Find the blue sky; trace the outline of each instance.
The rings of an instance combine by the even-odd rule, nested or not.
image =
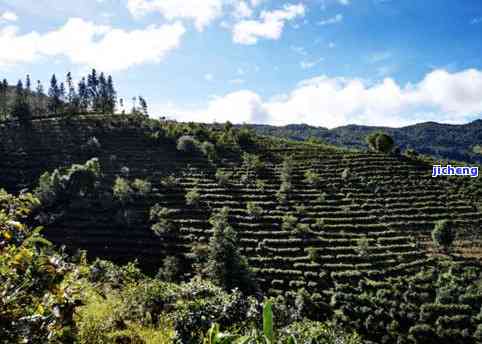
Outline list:
[[[400,126],[430,120],[449,123],[466,123],[482,116],[482,0],[300,0],[286,1],[254,0],[99,0],[70,1],[50,0],[0,0],[0,76],[14,83],[28,73],[46,84],[52,73],[62,75],[69,71],[77,78],[93,67],[112,74],[120,96],[129,99],[137,94],[147,98],[153,116],[166,115],[177,120],[251,122],[275,124],[302,123],[330,127],[354,123],[358,124]]]

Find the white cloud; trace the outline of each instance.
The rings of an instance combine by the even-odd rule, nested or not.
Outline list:
[[[302,3],[295,5],[285,5],[283,9],[271,11],[262,11],[259,20],[244,20],[236,23],[233,29],[233,41],[236,43],[248,45],[252,45],[257,43],[259,38],[278,40],[281,36],[286,21],[290,21],[305,14],[305,7]]]
[[[250,122],[283,125],[291,123],[306,123],[319,126],[334,127],[353,123],[369,125],[401,126],[431,120],[449,123],[459,123],[467,120],[474,114],[482,112],[482,72],[473,68],[455,73],[450,73],[444,70],[431,71],[419,83],[401,86],[391,78],[385,78],[382,82],[368,83],[360,79],[332,78],[321,76],[300,82],[290,93],[277,95],[268,100],[264,100],[257,94],[248,90],[234,92],[210,101],[206,110],[198,111],[173,111],[173,116],[180,120],[217,121],[222,122],[228,120],[235,123]]]
[[[307,56],[308,54],[303,46],[290,46],[290,49],[296,53],[303,56]]]
[[[0,65],[12,65],[20,63],[30,63],[42,57],[67,57],[72,63],[101,69],[106,71],[123,70],[135,65],[160,62],[169,51],[179,46],[181,38],[186,30],[180,22],[158,26],[150,26],[141,30],[126,31],[122,29],[117,29],[104,25],[97,25],[79,18],[70,18],[65,25],[56,30],[41,34],[34,31],[22,35],[18,35],[18,27],[10,26],[0,30],[0,46],[7,46],[11,48],[0,50]]]
[[[306,60],[300,62],[300,67],[303,69],[310,69],[314,67],[319,64],[319,63],[323,61],[323,58],[318,58],[320,59],[310,61]]]
[[[5,21],[14,22],[18,20],[18,17],[14,12],[10,11],[6,11],[2,13],[0,13],[0,21]]]
[[[343,21],[343,14],[338,14],[333,17],[322,20],[318,22],[318,25],[323,25],[321,26],[335,24],[339,23]]]
[[[183,19],[193,19],[197,30],[201,31],[210,23],[221,16],[223,12],[223,0],[128,0],[128,9],[134,17],[141,17],[152,12],[157,12],[159,13],[168,20]]]
[[[260,5],[267,0],[250,0],[251,6],[256,7]]]
[[[244,1],[239,1],[234,4],[234,14],[233,12],[234,17],[239,18],[247,18],[252,16],[253,12],[253,11],[248,4]]]

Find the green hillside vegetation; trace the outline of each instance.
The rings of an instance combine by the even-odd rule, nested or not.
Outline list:
[[[266,125],[247,125],[258,134],[281,137],[296,140],[316,140],[349,148],[366,149],[367,145],[365,138],[370,134],[376,132],[384,132],[393,138],[401,150],[412,149],[420,153],[446,159],[470,162],[482,163],[482,157],[480,148],[482,140],[482,118],[471,123],[460,125],[441,124],[433,122],[422,123],[400,128],[378,127],[355,125],[342,126],[331,130],[321,127],[315,127],[303,124],[278,127]]]
[[[13,118],[0,123],[0,186],[12,193],[0,192],[0,338],[15,342],[147,343],[387,343],[479,343],[482,339],[482,299],[480,233],[482,214],[481,178],[431,178],[433,158],[397,152],[390,136],[379,134],[366,138],[371,150],[351,150],[325,144],[257,136],[246,127],[236,128],[229,123],[214,126],[149,119],[141,110],[129,115],[102,115],[94,112],[92,103],[85,113],[69,113],[24,120]]]

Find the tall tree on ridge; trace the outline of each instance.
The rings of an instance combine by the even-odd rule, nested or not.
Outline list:
[[[40,80],[37,80],[37,84],[35,96],[35,100],[34,113],[36,116],[40,116],[42,113],[44,109],[44,96],[45,98],[44,90],[43,86]]]
[[[7,103],[8,83],[6,79],[2,79],[4,80],[0,83],[0,119],[7,119],[8,114]]]
[[[28,73],[26,76],[26,80],[25,89],[27,92],[27,94],[30,94],[31,92],[31,81],[30,76]]]
[[[24,89],[23,84],[21,80],[19,80],[16,87],[15,92],[15,99],[13,108],[12,113],[14,118],[16,118],[22,122],[28,121],[31,117],[31,110],[27,100],[27,90]]]
[[[139,96],[139,105],[141,109],[142,114],[143,114],[147,117],[149,116],[148,112],[148,108],[146,100],[143,97]]]
[[[55,74],[53,74],[53,75],[50,82],[50,87],[48,93],[49,98],[48,109],[51,113],[52,111],[54,115],[57,115],[58,113],[61,101],[60,96],[61,98],[60,91],[57,80]]]
[[[106,112],[108,99],[108,94],[107,81],[103,72],[100,73],[99,79],[98,100],[98,110],[100,110],[103,114]]]
[[[90,105],[92,110],[94,111],[98,111],[98,101],[99,91],[98,93],[99,80],[97,76],[97,72],[96,69],[92,69],[92,73],[88,75],[87,84],[89,99]]]
[[[79,112],[79,100],[73,83],[72,76],[70,72],[68,72],[66,76],[67,92],[67,97],[68,109],[67,111],[71,114],[75,114]]]
[[[109,75],[107,81],[107,94],[108,92],[107,110],[109,113],[114,114],[115,112],[116,105],[117,101],[117,95],[114,87],[112,75]]]
[[[85,113],[88,111],[89,103],[89,94],[84,76],[78,84],[78,90],[79,106],[79,110],[81,113]]]

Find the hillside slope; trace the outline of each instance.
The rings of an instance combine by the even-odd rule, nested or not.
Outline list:
[[[263,138],[242,149],[222,152],[220,161],[212,162],[201,154],[178,151],[175,140],[158,139],[168,131],[167,124],[131,116],[87,116],[60,121],[46,120],[34,121],[27,127],[11,122],[0,126],[0,186],[10,190],[33,189],[42,173],[97,157],[101,166],[102,177],[95,193],[67,198],[42,210],[32,221],[46,226],[45,236],[59,246],[65,244],[68,250],[86,249],[90,258],[101,257],[124,263],[136,259],[146,271],[155,272],[165,256],[176,256],[186,279],[192,277],[212,233],[211,215],[223,207],[229,207],[229,222],[237,234],[239,247],[255,273],[258,284],[268,295],[284,295],[302,289],[327,307],[327,314],[334,312],[335,319],[377,342],[399,336],[405,338],[414,327],[423,338],[415,343],[424,343],[424,328],[417,328],[418,322],[440,327],[439,321],[453,321],[451,333],[440,332],[440,338],[457,338],[454,343],[463,342],[465,328],[472,337],[478,324],[475,314],[481,306],[469,297],[462,306],[458,300],[447,298],[443,307],[437,307],[438,287],[443,292],[444,284],[434,273],[443,274],[448,265],[439,262],[432,248],[430,234],[437,220],[449,219],[457,226],[457,246],[451,261],[457,265],[449,272],[474,280],[472,267],[479,264],[460,255],[480,257],[480,235],[482,212],[476,205],[480,200],[480,188],[475,190],[470,178],[431,178],[431,165],[418,160],[369,152],[352,152],[332,147]],[[119,175],[130,181],[140,178],[152,184],[143,194],[134,194],[122,203],[113,197],[113,185]],[[165,209],[163,223],[173,225],[179,232],[153,233],[150,211],[156,205]],[[394,321],[401,327],[393,334],[383,329],[372,331],[374,324],[393,325]],[[185,125],[183,133],[202,137],[200,127]],[[258,157],[261,162],[251,163],[241,157],[246,150]],[[459,320],[468,314],[473,318],[468,326]],[[199,202],[187,202],[194,194],[199,194]],[[219,137],[226,137],[228,128],[220,129]],[[307,175],[318,176],[309,182]],[[99,144],[91,145],[93,136]],[[221,184],[219,176],[226,176]]]
[[[104,177],[101,185],[105,194],[111,194],[114,180],[128,166],[130,180],[141,178],[152,182],[152,193],[123,207],[104,199],[91,202],[64,204],[59,214],[55,214],[47,234],[55,242],[89,250],[89,254],[124,261],[137,257],[148,266],[158,264],[165,252],[176,252],[190,263],[187,255],[193,243],[207,242],[210,234],[208,219],[214,209],[230,206],[230,219],[238,232],[241,245],[251,264],[261,272],[266,288],[281,290],[310,285],[314,289],[321,278],[316,272],[323,266],[330,282],[336,280],[337,274],[356,269],[364,272],[358,277],[406,273],[405,269],[420,266],[426,258],[424,251],[413,239],[419,235],[427,242],[435,220],[452,219],[465,228],[480,228],[481,213],[462,191],[462,185],[453,180],[431,177],[431,167],[419,162],[373,153],[352,153],[305,145],[287,144],[282,148],[257,148],[257,153],[264,158],[265,167],[257,174],[248,171],[239,159],[212,164],[203,156],[190,156],[177,151],[174,144],[159,144],[150,140],[147,134],[153,130],[126,117],[114,117],[65,122],[36,121],[31,128],[2,128],[2,153],[0,185],[12,191],[33,187],[42,172],[74,163],[82,163],[94,156],[100,159]],[[157,203],[171,210],[170,215],[180,228],[181,235],[173,240],[156,237],[150,229],[148,218],[149,209]],[[276,195],[280,185],[280,172],[283,160],[288,155],[293,163],[292,182],[293,188],[285,202],[280,202]],[[299,223],[311,226],[314,232],[306,234],[281,229],[283,216],[291,212]],[[200,206],[186,206],[185,195],[194,188],[201,194]],[[319,174],[322,181],[319,187],[304,182],[304,173],[310,169]],[[234,173],[228,185],[220,187],[215,178],[216,170]],[[357,239],[368,239],[371,253],[369,257],[359,256],[357,249]],[[160,184],[160,178],[171,174],[179,178],[178,184],[169,190]],[[263,214],[255,219],[247,213],[247,202],[253,202],[262,208]],[[323,257],[322,264],[312,262],[308,256],[307,247],[315,247]],[[84,148],[90,137],[97,137],[101,146],[95,153]],[[349,168],[349,177],[342,179],[342,172]],[[323,219],[324,225],[315,226],[316,219]],[[243,184],[241,179],[247,172],[249,176]],[[263,181],[263,186],[255,185],[257,180]],[[125,214],[129,214],[129,221],[124,221]]]
[[[305,124],[277,127],[266,125],[247,125],[260,134],[289,138],[295,140],[304,140],[310,137],[318,138],[326,142],[352,148],[366,148],[365,137],[370,133],[376,131],[382,131],[389,134],[401,148],[412,148],[420,153],[434,156],[445,159],[482,163],[482,155],[476,154],[472,151],[473,146],[482,144],[482,118],[468,124],[460,125],[441,124],[433,122],[428,122],[400,128],[378,127],[351,125],[335,128],[330,130],[322,127],[313,127]]]

